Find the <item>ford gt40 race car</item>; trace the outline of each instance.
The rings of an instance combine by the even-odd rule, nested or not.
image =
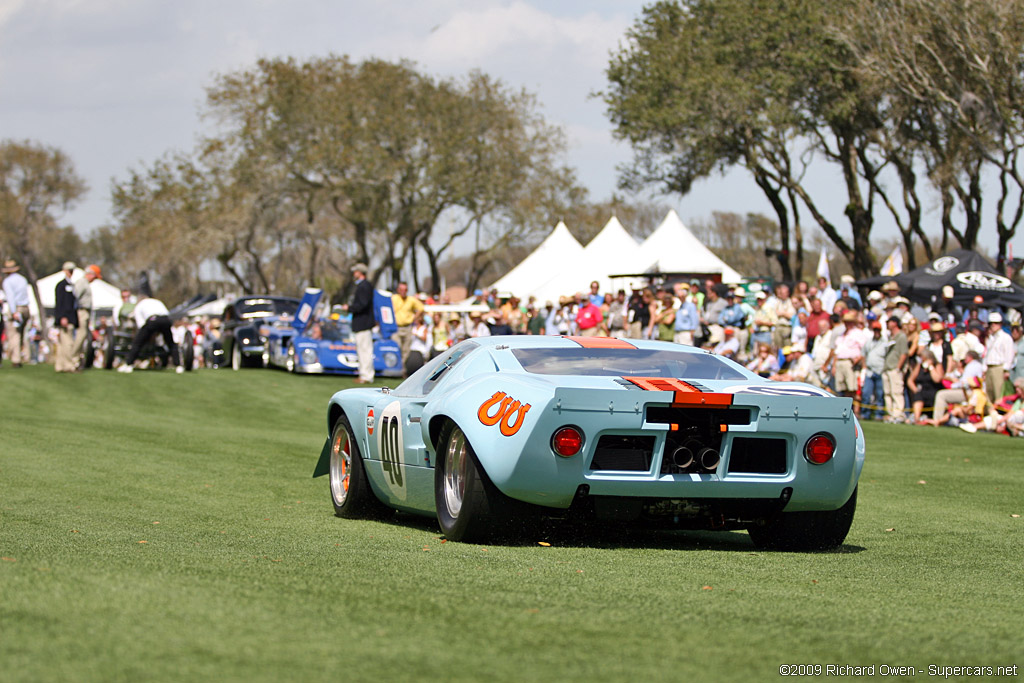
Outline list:
[[[843,544],[855,513],[857,484],[865,456],[865,444],[850,398],[839,398],[809,385],[767,381],[732,362],[696,348],[665,342],[600,338],[517,336],[465,340],[432,360],[396,388],[358,388],[337,392],[328,403],[326,441],[313,476],[328,475],[335,512],[342,517],[380,516],[394,510],[436,516],[447,539],[475,542],[531,527],[537,516],[576,517],[689,529],[747,530],[756,547],[791,549],[831,549]]]

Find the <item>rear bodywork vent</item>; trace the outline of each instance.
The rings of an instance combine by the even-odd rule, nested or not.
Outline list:
[[[715,473],[718,468],[723,434],[730,425],[749,425],[751,420],[751,408],[681,406],[677,405],[664,406],[652,405],[646,408],[646,422],[653,424],[664,424],[669,426],[660,472],[664,474],[688,474]]]
[[[716,429],[720,425],[749,425],[751,421],[751,410],[747,408],[713,408],[658,406],[648,406],[646,412],[646,422],[657,424],[677,424],[686,426],[693,425],[705,429]]]
[[[779,474],[785,474],[787,470],[787,440],[780,438],[735,437],[732,439],[728,465],[728,473]]]
[[[607,434],[600,437],[597,444],[591,466],[591,470],[640,471],[648,471],[651,466],[655,441],[655,437],[651,436],[631,435],[613,435]]]

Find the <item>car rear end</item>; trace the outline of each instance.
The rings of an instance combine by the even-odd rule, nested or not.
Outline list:
[[[850,399],[823,396],[801,391],[802,385],[777,385],[782,395],[771,395],[768,382],[714,389],[699,383],[672,379],[635,377],[616,380],[614,389],[557,387],[549,404],[541,411],[520,456],[495,469],[491,476],[502,491],[515,498],[555,508],[580,507],[594,511],[598,516],[625,519],[640,518],[699,528],[740,527],[778,512],[836,510],[852,495],[863,463],[864,447]]]

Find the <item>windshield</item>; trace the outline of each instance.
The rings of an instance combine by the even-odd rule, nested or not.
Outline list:
[[[477,343],[470,341],[463,341],[428,362],[397,387],[392,393],[399,396],[424,396],[430,393],[433,389],[453,367],[466,358],[469,353],[479,347]]]
[[[513,354],[528,373],[554,375],[665,377],[687,379],[726,380],[747,379],[745,375],[719,358],[708,354],[657,349],[522,348],[513,350]]]
[[[240,318],[247,319],[276,316],[283,316],[294,317],[299,305],[298,300],[271,298],[252,298],[240,301],[236,306],[237,313]]]
[[[311,328],[319,325],[321,339],[334,342],[352,342],[353,340],[350,323],[344,320],[338,320],[324,319],[314,323]],[[306,333],[316,338],[311,329]]]

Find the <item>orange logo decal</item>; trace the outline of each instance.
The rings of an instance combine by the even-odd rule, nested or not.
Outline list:
[[[505,436],[512,436],[519,431],[531,406],[530,404],[523,404],[509,396],[505,392],[497,391],[481,405],[478,411],[478,418],[483,425],[492,426],[500,423],[500,431]]]

